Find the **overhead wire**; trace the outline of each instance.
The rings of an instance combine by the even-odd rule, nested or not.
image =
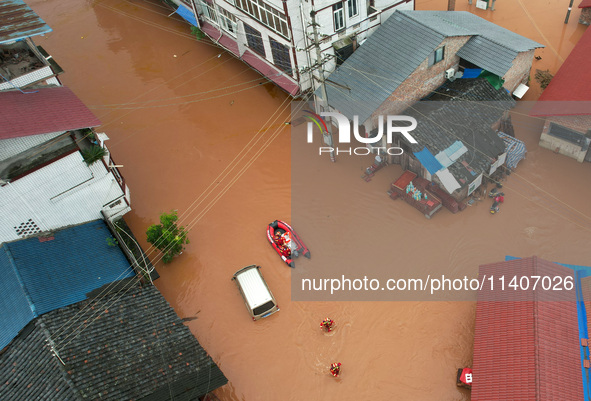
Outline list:
[[[515,173],[514,174],[534,187],[549,195],[561,203],[568,208],[591,221],[591,217],[587,215],[544,190],[535,184]],[[560,217],[586,230],[591,231],[591,229],[571,220],[565,216],[559,214],[553,210],[542,205],[520,193],[524,198],[543,207]],[[443,130],[449,133],[458,139],[461,140],[458,136],[447,128],[417,110],[413,106],[409,106],[415,111],[438,126]],[[352,96],[338,88],[333,88],[338,92],[354,100]],[[467,145],[473,148],[473,150],[482,154],[487,157],[488,157],[485,153],[469,144]],[[370,80],[379,87],[384,88],[365,75],[363,71],[356,70]],[[491,177],[483,172],[484,175],[491,179]],[[519,193],[515,188],[507,187],[514,190]],[[465,100],[468,102],[473,102],[475,101]]]
[[[197,220],[193,219],[187,226],[187,231],[190,231],[193,225],[203,217],[217,202],[244,173],[258,158],[262,153],[279,134],[282,130],[277,129],[276,133],[271,136],[262,146],[255,154],[255,155],[251,157],[249,161],[239,172],[226,186],[221,194],[219,194],[212,200],[208,203],[205,209],[200,212],[198,216],[200,218]],[[189,208],[189,213],[192,213],[191,208],[194,209],[198,207],[205,199],[215,188],[206,193],[205,198],[195,205],[196,201],[194,201]],[[64,346],[63,344],[72,334],[68,335],[60,344],[56,344],[56,348],[64,348],[75,338],[75,336],[67,341]],[[82,325],[81,325],[71,333],[81,333],[87,326],[81,329]],[[239,161],[246,157],[247,152],[240,152],[242,155]],[[221,178],[223,179],[235,168],[233,167]],[[225,171],[226,169],[213,181],[212,180],[212,184],[216,182],[219,178]],[[90,322],[92,323],[94,320],[98,319],[103,312],[100,312],[96,318]],[[151,252],[154,248],[151,246],[147,253]],[[179,224],[183,223],[182,220],[179,216]],[[258,142],[258,138],[254,144],[250,146],[251,148]],[[279,115],[272,120],[276,121]],[[290,98],[285,98],[284,103]],[[275,115],[279,109],[276,109],[276,112],[272,114]],[[161,254],[160,258],[156,262],[161,259],[163,254]],[[123,296],[129,289],[124,293],[120,295]],[[210,183],[209,189],[212,185]],[[262,138],[262,134],[259,138]],[[88,319],[90,319],[95,316],[93,316]],[[229,166],[233,164],[229,164]]]
[[[241,152],[238,154],[242,153],[242,157],[239,159],[242,160],[245,156],[246,158],[246,152]],[[256,136],[252,138],[250,142],[249,140],[249,145],[252,141],[253,140],[257,138],[258,137]],[[107,285],[107,288],[104,289],[105,294],[107,292],[108,292],[109,289]],[[220,175],[224,173],[226,170],[225,168],[224,170],[221,174],[220,172]],[[156,88],[153,88],[149,91],[147,92],[149,92],[155,89]],[[217,179],[217,177],[216,180],[215,179],[213,183],[212,181],[212,184],[215,183]],[[229,174],[229,173],[231,170],[227,173],[226,174],[226,175]],[[285,101],[288,101],[286,100],[290,98],[288,98],[287,97]],[[232,164],[230,164],[226,167],[228,167]],[[256,142],[259,140],[255,141],[255,145],[256,143]],[[248,71],[246,68],[245,71]],[[206,62],[209,61],[208,59]],[[253,147],[254,145],[254,144],[252,145]],[[235,157],[234,161],[236,159]],[[226,176],[222,177],[225,178],[225,177]],[[181,74],[182,75],[185,73]],[[201,75],[204,73],[200,74]],[[234,162],[233,160],[232,163]],[[150,251],[149,249],[148,252]],[[109,124],[108,122],[107,124]],[[124,274],[123,272],[122,274]],[[67,323],[69,323],[68,321]],[[259,138],[260,140],[260,137]],[[219,179],[219,176],[218,177]],[[211,184],[210,185],[211,187]]]

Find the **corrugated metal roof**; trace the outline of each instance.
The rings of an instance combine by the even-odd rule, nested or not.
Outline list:
[[[353,115],[359,115],[359,122],[365,122],[371,115],[415,70],[441,43],[447,36],[478,36],[480,40],[468,46],[464,52],[466,56],[483,64],[491,70],[505,74],[508,58],[511,62],[517,53],[544,46],[538,43],[500,27],[468,12],[434,11],[403,11],[397,10],[340,66],[328,77],[332,81],[351,89],[345,89],[327,85],[327,95],[331,106],[351,119]],[[321,95],[320,90],[315,93]]]
[[[389,18],[333,73],[329,76],[330,80],[350,88],[349,90],[327,85],[327,93],[330,105],[351,119],[353,115],[359,115],[359,122],[365,122],[370,116],[392,93],[429,55],[445,39],[444,35],[413,21],[404,13],[397,11]]]
[[[18,138],[0,139],[0,161],[2,161],[49,141],[59,136],[64,134],[64,132],[57,132],[53,133],[50,133]]]
[[[591,0],[583,0],[579,5],[578,7],[580,8],[584,8],[591,7]]]
[[[27,5],[21,0],[2,0],[0,3],[0,44],[33,36],[44,34],[53,30]]]
[[[13,338],[17,336],[20,330],[35,317],[16,271],[13,269],[8,250],[4,246],[0,248],[0,292],[3,296],[0,296],[0,349],[4,348]]]
[[[65,87],[50,87],[37,89],[32,93],[23,93],[19,91],[6,91],[0,92],[0,139],[4,139],[78,129],[91,127],[95,127],[101,124],[97,117],[93,114],[71,90]]]
[[[430,27],[446,36],[455,36],[476,35],[480,36],[514,51],[519,52],[530,50],[545,46],[493,23],[483,19],[467,11],[400,11],[416,21]]]
[[[0,254],[5,254],[0,260],[0,268],[7,274],[2,276],[2,287],[16,296],[14,302],[18,302],[18,308],[6,303],[0,303],[0,316],[10,316],[10,319],[25,323],[32,319],[31,308],[38,315],[84,300],[89,292],[106,284],[135,275],[119,247],[108,246],[106,239],[111,235],[105,223],[101,219],[92,222],[56,231],[50,240],[42,241],[37,237],[6,243],[0,249]],[[3,320],[0,331],[4,342],[9,334],[17,334],[24,324],[14,333],[14,322],[7,329]],[[18,288],[29,297],[24,298],[29,306],[29,311],[23,306],[23,297],[18,294]],[[0,342],[0,349],[7,344]],[[10,267],[14,273],[8,275]]]
[[[419,152],[415,152],[414,155],[429,172],[430,174],[434,174],[443,168],[442,164],[438,161],[432,153],[425,147]]]
[[[539,285],[536,292],[510,289],[505,285],[505,291],[500,291],[500,277],[504,276],[507,284],[513,276],[525,276],[574,277],[571,269],[534,257],[480,266],[479,279],[494,277],[496,291],[484,290],[479,292],[477,305],[473,363],[474,379],[471,398],[479,401],[520,400],[583,400],[583,389],[580,360],[576,291],[543,291]]]
[[[501,77],[505,75],[513,65],[512,62],[518,54],[516,50],[509,49],[490,40],[484,37],[476,36],[470,39],[457,53],[458,56],[476,65]]]

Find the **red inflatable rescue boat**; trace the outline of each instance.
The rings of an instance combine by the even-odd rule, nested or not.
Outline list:
[[[267,226],[267,238],[275,250],[280,256],[285,263],[291,267],[295,267],[293,259],[294,258],[302,255],[310,259],[310,252],[304,243],[291,226],[280,220],[276,220]]]

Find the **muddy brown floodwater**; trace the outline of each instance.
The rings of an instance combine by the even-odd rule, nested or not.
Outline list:
[[[290,221],[291,205],[290,161],[292,152],[288,122],[290,110],[288,97],[238,60],[209,42],[194,40],[187,25],[157,1],[102,0],[81,2],[77,0],[29,0],[29,4],[54,30],[38,41],[66,71],[60,78],[101,118],[115,160],[121,165],[132,194],[133,210],[126,218],[139,239],[161,212],[178,209],[183,224],[191,228],[191,242],[185,253],[168,266],[157,265],[161,276],[156,285],[182,318],[196,318],[187,324],[230,381],[214,393],[222,400],[469,400],[469,393],[455,387],[455,368],[471,364],[475,304],[471,302],[291,302],[290,271],[271,250],[263,232],[268,222],[278,218]],[[575,264],[588,264],[591,259],[589,210],[591,167],[540,148],[537,143],[542,122],[526,118],[522,109],[513,115],[517,136],[525,141],[529,153],[506,183],[507,199],[499,216],[490,216],[487,202],[478,204],[455,216],[444,210],[429,220],[401,201],[392,202],[384,192],[402,170],[392,165],[379,172],[369,184],[358,178],[372,159],[347,159],[333,165],[324,158],[310,157],[309,172],[338,182],[372,201],[372,209],[350,212],[357,233],[369,232],[358,213],[382,214],[406,234],[393,241],[393,263],[411,263],[424,270],[436,265],[450,274],[469,271],[475,275],[479,264],[502,260],[505,255],[534,256]],[[567,26],[563,24],[567,1],[526,2],[519,0],[497,1],[496,11],[483,11],[458,0],[455,9],[470,11],[546,45],[533,68],[557,70],[584,30],[577,22],[580,9],[575,8]],[[254,323],[249,319],[231,276],[239,268],[252,263],[259,264],[282,310],[270,318]],[[303,222],[297,228],[315,255],[322,252],[313,246],[319,235],[318,221]],[[338,322],[336,332],[322,335],[318,325],[326,315]],[[417,9],[446,9],[447,0],[417,1]],[[330,362],[343,362],[342,376],[336,380],[327,373]],[[349,221],[331,220],[333,227],[351,233]],[[541,91],[534,83],[525,100],[535,100]],[[348,209],[345,201],[333,205],[341,212]],[[309,152],[303,145],[293,151]]]

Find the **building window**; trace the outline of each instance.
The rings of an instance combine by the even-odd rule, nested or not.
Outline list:
[[[218,15],[220,24],[222,28],[229,32],[234,36],[236,36],[237,28],[236,20],[235,16],[226,10],[218,6]]]
[[[348,14],[349,18],[353,17],[358,15],[358,4],[357,0],[349,0],[347,1],[348,5]]]
[[[443,60],[444,58],[444,51],[445,47],[443,46],[435,50],[434,55],[434,59],[433,64],[435,64]]]
[[[249,48],[250,48],[262,57],[266,57],[266,51],[265,53],[264,45],[261,33],[245,23],[244,26],[247,39],[247,44]]]
[[[288,29],[287,19],[284,13],[277,10],[260,0],[235,0],[236,7],[248,14],[274,31],[288,39],[290,37]]]
[[[211,21],[217,24],[218,21],[215,9],[209,4],[201,0],[201,4],[204,16],[210,20]]]
[[[270,38],[270,42],[273,58],[274,64],[279,68],[286,73],[291,76],[292,74],[292,68],[291,64],[289,51],[289,47],[282,44]]]
[[[333,4],[333,9],[334,23],[335,31],[339,31],[345,27],[344,16],[344,3],[341,2],[334,5]]]

